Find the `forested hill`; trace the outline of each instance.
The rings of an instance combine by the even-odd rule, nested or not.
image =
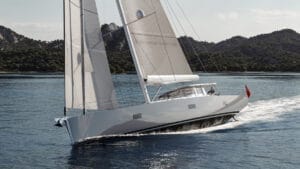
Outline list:
[[[283,29],[285,30],[278,31],[268,34],[259,35],[251,38],[248,38],[237,36],[219,43],[213,43],[199,42],[187,37],[180,38],[180,41],[191,63],[193,68],[200,68],[201,64],[197,61],[197,57],[192,56],[196,48],[196,53],[199,53],[199,56],[204,63],[204,67],[209,71],[213,71],[217,70],[224,71],[296,71],[300,72],[300,34],[290,29]]]
[[[194,71],[285,71],[300,71],[300,34],[290,29],[286,29],[268,34],[260,35],[250,38],[238,36],[229,39],[218,43],[199,42],[189,37],[180,37],[179,41],[183,48],[189,62]],[[64,67],[63,44],[62,40],[47,42],[34,40],[18,34],[7,28],[0,26],[0,71],[6,71],[10,72],[23,71],[54,72],[58,72],[63,71]],[[101,27],[103,33],[112,73],[124,73],[134,71],[134,68],[123,29],[114,24],[106,24]]]
[[[55,72],[64,71],[63,41],[61,40],[46,42],[34,40],[18,34],[10,29],[0,26],[0,71],[7,71],[11,72],[22,71],[28,71],[51,72]]]

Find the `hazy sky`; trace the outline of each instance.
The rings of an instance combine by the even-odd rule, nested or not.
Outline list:
[[[168,1],[176,12],[187,33],[197,39],[192,30],[180,11],[176,2],[180,4],[181,7],[193,24],[201,39],[199,40],[212,41],[217,42],[238,35],[244,36],[248,37],[263,33],[269,33],[273,31],[286,28],[290,28],[300,32],[300,0],[162,0],[165,4]],[[8,27],[22,34],[35,39],[46,40],[61,39],[63,30],[62,8],[63,0],[0,0],[0,24]],[[115,22],[120,24],[119,15],[115,4],[115,0],[96,0],[100,17],[101,23]],[[178,28],[178,34],[182,34],[183,31],[180,30],[178,25],[172,25]],[[172,21],[176,19],[171,18]]]

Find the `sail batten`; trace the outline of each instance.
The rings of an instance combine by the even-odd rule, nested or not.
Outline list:
[[[65,59],[66,63],[65,65],[66,83],[65,87],[66,93],[66,109],[76,109],[99,110],[112,109],[116,107],[117,103],[111,75],[109,68],[108,62],[101,31],[95,0],[65,0]]]
[[[148,77],[154,75],[158,76],[183,75],[191,75],[193,74],[190,67],[187,62],[186,58],[173,30],[171,25],[160,1],[161,0],[118,0],[122,7],[121,15],[125,18],[126,22],[124,24],[128,29],[128,34],[132,40],[130,43],[136,53],[135,57],[138,62],[140,69],[141,78],[147,81]]]

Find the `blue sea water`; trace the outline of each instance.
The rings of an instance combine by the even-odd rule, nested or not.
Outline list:
[[[54,128],[54,118],[61,117],[64,105],[64,80],[62,75],[18,75],[14,74],[0,75],[0,168],[26,168],[68,168],[72,169],[91,168],[132,168],[141,169],[145,168],[158,169],[170,168],[189,169],[207,168],[212,169],[229,169],[234,168],[257,169],[261,168],[268,169],[280,168],[293,169],[300,168],[300,73],[254,73],[224,74],[202,73],[200,82],[217,82],[222,95],[232,93],[237,94],[243,92],[245,83],[251,88],[252,96],[249,106],[237,117],[238,121],[211,128],[180,133],[169,133],[165,135],[155,135],[112,138],[102,141],[76,147],[72,147],[65,128]],[[122,104],[139,104],[141,96],[135,97],[134,95],[140,93],[137,87],[138,83],[136,75],[115,75],[114,80],[118,95],[123,100]]]

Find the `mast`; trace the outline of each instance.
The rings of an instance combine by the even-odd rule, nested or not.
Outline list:
[[[73,45],[72,29],[72,13],[70,0],[67,1],[69,1],[68,5],[69,9],[69,15],[70,19],[69,17],[70,23],[69,21],[70,30],[69,28],[70,34],[70,45],[71,51],[70,49],[71,53],[70,51],[71,61],[71,71],[72,87],[72,107],[74,107],[74,74],[73,69],[74,71],[73,58],[73,47],[72,43]],[[65,35],[66,37],[66,34]]]
[[[142,89],[144,97],[146,103],[151,103],[151,102],[148,91],[147,86],[142,76],[142,70],[140,66],[139,60],[137,58],[137,53],[133,45],[133,41],[130,35],[130,33],[127,22],[126,18],[124,15],[124,10],[121,2],[120,1],[122,0],[116,0],[118,6],[119,12],[121,17],[125,32],[127,40],[128,40],[128,44],[132,55],[135,66],[137,70],[137,74],[139,79],[140,85]]]
[[[66,30],[65,21],[66,21],[65,16],[66,18],[65,11],[65,0],[63,0],[63,33],[64,31],[63,36],[64,41],[63,46],[63,50],[64,56],[66,52],[65,47],[66,46],[65,43],[65,39],[66,35],[65,37],[66,32],[65,34]],[[66,98],[67,100],[66,95],[66,77],[65,79],[66,75],[66,71],[65,70],[64,79],[64,91],[65,89],[64,96],[64,116],[66,116]],[[66,58],[65,60],[65,65],[66,63]]]
[[[85,53],[84,48],[84,13],[83,0],[80,0],[80,11],[81,15],[80,13],[81,30],[81,58],[82,60],[81,65],[82,71],[81,69],[82,73],[82,97],[83,115],[87,114],[86,113],[85,100],[85,92],[86,94],[85,89],[85,64],[84,51]]]

